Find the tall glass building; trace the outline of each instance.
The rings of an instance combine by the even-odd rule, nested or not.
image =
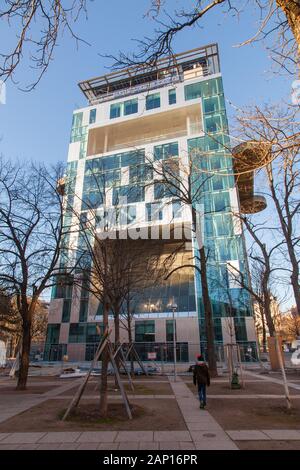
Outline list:
[[[188,163],[196,157],[199,172],[195,185],[202,187],[196,202],[202,209],[204,243],[207,255],[208,281],[213,310],[216,343],[221,352],[223,344],[236,343],[242,346],[244,360],[257,356],[252,304],[249,293],[238,284],[233,273],[235,268],[248,278],[247,258],[242,228],[238,214],[242,212],[254,212],[261,209],[253,194],[253,177],[238,179],[231,153],[223,87],[217,45],[213,44],[160,60],[156,67],[151,69],[131,69],[115,72],[78,83],[88,102],[87,107],[74,111],[70,140],[65,190],[66,207],[74,209],[83,219],[91,208],[102,218],[108,207],[118,207],[125,216],[125,225],[138,229],[156,226],[163,227],[191,224],[191,215],[183,203],[158,182],[151,184],[155,177],[151,163],[172,159]],[[200,277],[191,266],[178,270],[158,286],[147,287],[135,298],[135,317],[133,325],[133,336],[142,358],[147,359],[147,352],[156,352],[157,360],[172,360],[173,323],[170,304],[175,302],[177,361],[193,361],[197,353],[206,349],[205,326]],[[52,360],[59,359],[66,353],[70,360],[91,360],[97,340],[96,324],[101,321],[102,306],[86,289],[58,283],[52,291],[45,358]],[[194,254],[194,243],[182,240],[166,240],[166,251],[171,252],[176,244],[184,242],[176,257],[176,267],[190,264]],[[75,251],[84,241],[80,230],[67,237],[65,243]],[[73,211],[66,209],[64,225],[72,225]],[[126,330],[121,333],[122,342],[128,341]],[[122,204],[122,196],[127,196],[126,204]],[[63,271],[64,259],[62,254],[61,265]]]

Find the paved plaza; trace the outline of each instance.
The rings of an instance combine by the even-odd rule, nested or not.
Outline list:
[[[130,424],[128,420],[128,430],[109,430],[109,423],[106,430],[38,432],[0,432],[0,450],[135,450],[139,449],[152,450],[238,450],[242,442],[276,443],[277,441],[300,442],[300,429],[224,429],[208,410],[199,410],[199,402],[196,395],[191,389],[185,377],[178,377],[175,382],[172,376],[155,381],[156,383],[169,384],[173,394],[158,395],[160,394],[139,395],[132,393],[127,396],[136,399],[162,399],[175,400],[182,415],[187,430],[155,430],[155,424],[152,430],[130,430]],[[51,389],[35,395],[28,390],[29,394],[5,394],[1,389],[5,388],[11,379],[3,376],[0,380],[0,392],[2,396],[0,403],[0,424],[50,399],[60,400],[62,396],[69,399],[74,393],[72,389],[79,384],[81,379],[71,380],[63,383],[49,379],[43,384]],[[266,376],[262,376],[254,372],[248,372],[247,377],[248,383],[262,384],[266,382],[270,383],[281,384],[280,378]],[[255,394],[235,395],[230,393],[226,395],[210,395],[209,398],[226,399],[225,403],[232,399],[242,402],[245,397],[256,398],[260,396]],[[300,388],[300,383],[290,381],[289,385],[294,392],[293,398],[299,399],[297,392]],[[280,395],[261,394],[265,397],[272,397],[276,401]],[[220,384],[226,384],[226,380],[221,377],[215,380]],[[95,391],[95,395],[89,395],[89,399],[98,397]],[[121,398],[114,396],[114,401]],[[143,382],[149,383],[149,379]]]

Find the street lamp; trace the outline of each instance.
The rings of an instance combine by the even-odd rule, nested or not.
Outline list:
[[[173,316],[173,346],[174,364],[174,382],[176,382],[176,335],[175,330],[176,332],[175,325],[176,327],[175,320],[175,312],[177,309],[177,305],[176,303],[172,303],[170,306],[171,310],[172,308]]]

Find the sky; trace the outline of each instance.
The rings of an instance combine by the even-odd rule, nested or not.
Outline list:
[[[43,161],[50,163],[66,159],[73,109],[85,105],[86,100],[76,84],[81,80],[107,73],[111,64],[110,60],[101,56],[108,54],[117,54],[119,50],[133,51],[136,45],[133,39],[152,34],[155,23],[145,16],[151,0],[111,0],[107,2],[100,0],[88,1],[88,19],[82,18],[76,24],[74,28],[77,34],[92,45],[81,43],[77,45],[67,32],[63,35],[55,52],[54,59],[42,80],[34,91],[27,93],[19,89],[31,82],[32,74],[26,56],[15,77],[17,83],[7,82],[6,105],[0,105],[0,151],[6,158],[26,160]],[[263,43],[240,47],[232,47],[255,34],[257,18],[249,11],[241,16],[239,21],[223,13],[219,9],[205,17],[201,28],[197,27],[185,31],[177,37],[173,47],[177,53],[213,42],[218,42],[220,51],[221,68],[227,101],[238,107],[271,101],[277,101],[284,97],[289,97],[292,78],[279,76],[271,72],[272,64]],[[0,27],[0,45],[10,44],[7,38],[13,39],[14,34],[13,26],[8,32],[2,23]],[[184,3],[173,0],[168,3],[179,5]],[[228,105],[229,117],[234,110]]]
[[[0,153],[9,159],[31,160],[54,164],[58,161],[66,161],[73,109],[87,105],[86,100],[77,85],[79,81],[108,73],[112,62],[103,55],[117,55],[119,50],[128,52],[136,50],[136,39],[152,35],[156,24],[145,14],[149,8],[150,0],[109,0],[88,0],[88,19],[82,16],[73,28],[76,34],[90,44],[76,43],[66,31],[60,39],[52,62],[47,72],[35,90],[28,92],[19,90],[31,82],[33,72],[25,54],[24,59],[15,77],[15,83],[8,81],[6,87],[6,105],[0,105]],[[177,53],[215,42],[219,45],[221,67],[230,125],[234,112],[234,107],[242,108],[249,105],[278,102],[282,99],[290,100],[292,77],[283,77],[272,72],[273,65],[266,49],[266,45],[260,42],[248,46],[233,47],[253,36],[257,29],[257,15],[250,9],[241,14],[239,19],[225,14],[221,7],[206,15],[200,27],[190,28],[178,35],[174,43],[174,49]],[[0,50],[13,44],[15,33],[13,24],[8,30],[6,25],[0,23]],[[167,0],[165,5],[173,8],[193,3],[192,0]],[[36,23],[33,33],[38,31],[40,24]]]

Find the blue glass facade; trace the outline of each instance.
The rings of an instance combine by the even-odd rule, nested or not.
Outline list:
[[[222,318],[234,317],[234,321],[237,343],[247,343],[247,336],[245,322],[245,317],[252,315],[251,297],[247,291],[231,284],[228,263],[239,262],[239,268],[246,280],[248,276],[246,252],[242,235],[235,233],[230,194],[235,189],[235,182],[233,174],[232,158],[228,150],[230,146],[222,79],[217,78],[185,86],[185,100],[201,99],[203,112],[204,136],[188,140],[189,157],[198,165],[203,172],[195,180],[195,184],[200,184],[202,188],[201,193],[195,203],[203,205],[204,211],[203,223],[204,227],[204,244],[208,260],[207,267],[210,296],[212,303],[216,342],[222,343],[223,339],[221,323]],[[197,271],[196,277],[197,302],[200,328],[201,346],[205,352],[205,332],[204,311],[201,290],[201,280]]]

